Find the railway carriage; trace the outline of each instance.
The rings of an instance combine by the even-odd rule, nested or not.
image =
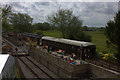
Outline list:
[[[65,53],[70,54],[75,53],[78,59],[79,58],[83,58],[81,59],[90,58],[94,57],[95,52],[96,48],[97,47],[93,44],[89,42],[78,41],[66,39],[60,38],[56,38],[40,35],[28,33],[24,32],[26,33],[20,33],[21,37],[21,39],[28,40],[26,41],[31,40],[37,44],[35,45],[40,45],[41,40],[42,41],[42,45],[44,46],[48,46],[50,49],[55,50],[59,50],[60,49],[65,51]]]
[[[41,37],[44,35],[40,35],[29,33],[23,32],[25,33],[21,33],[21,37],[22,39],[27,41],[31,40],[35,42],[36,42],[37,45],[40,45]]]
[[[66,39],[60,38],[56,38],[45,36],[43,37],[42,38],[42,45],[50,47],[52,50],[57,50],[61,49],[65,51],[66,53],[70,54],[75,53],[77,56],[77,58],[80,58],[84,60],[86,58],[90,58],[94,57],[96,46],[93,44],[89,42],[78,41]]]

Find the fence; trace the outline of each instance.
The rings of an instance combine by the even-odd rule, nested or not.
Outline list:
[[[120,64],[116,63],[113,63],[105,60],[99,59],[86,59],[87,62],[90,63],[100,66],[104,67],[105,68],[113,70],[117,72],[120,72]]]

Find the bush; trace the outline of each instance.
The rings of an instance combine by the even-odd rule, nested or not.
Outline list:
[[[116,62],[117,60],[114,54],[105,52],[102,52],[97,49],[96,50],[96,57],[101,59],[106,60],[112,62]]]
[[[103,60],[107,60],[111,62],[115,62],[116,60],[115,56],[113,54],[107,53],[106,54],[102,54],[103,57],[102,58]]]

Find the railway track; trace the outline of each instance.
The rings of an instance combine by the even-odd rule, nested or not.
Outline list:
[[[36,64],[31,60],[27,57],[18,57],[18,59],[24,63],[27,68],[31,71],[34,76],[34,78],[36,78],[42,80],[43,78],[47,78],[51,80],[54,80],[54,78],[53,78],[47,73]]]
[[[28,57],[24,56],[20,57],[21,56],[16,57],[29,69],[27,70],[31,70],[29,71],[34,75],[33,78],[36,78],[41,80],[45,78],[47,78],[51,80],[54,80],[54,78],[52,77],[41,68],[30,59]],[[10,45],[13,49],[17,47],[18,46],[13,45],[12,43],[7,40],[3,38],[4,41]]]
[[[8,44],[13,48],[16,48],[16,46],[15,46],[10,42],[6,39],[2,37],[3,41],[4,41]]]

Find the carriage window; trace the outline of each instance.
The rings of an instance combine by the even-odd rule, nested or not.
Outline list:
[[[91,52],[90,48],[89,50],[88,48],[88,52]]]
[[[61,47],[61,43],[59,43],[59,47]]]
[[[57,43],[58,45],[59,47],[59,43]]]
[[[60,43],[60,47],[63,47],[63,45],[64,44]]]
[[[84,49],[84,53],[86,53],[86,49]]]
[[[67,50],[67,45],[65,43],[65,47]]]
[[[68,47],[68,45],[66,44],[67,49]]]
[[[67,45],[67,48],[69,48],[69,45]]]
[[[72,49],[74,49],[74,46],[72,46]]]
[[[64,45],[63,43],[63,48],[67,49],[66,48],[65,43]]]
[[[78,51],[80,51],[80,48],[78,48]]]

